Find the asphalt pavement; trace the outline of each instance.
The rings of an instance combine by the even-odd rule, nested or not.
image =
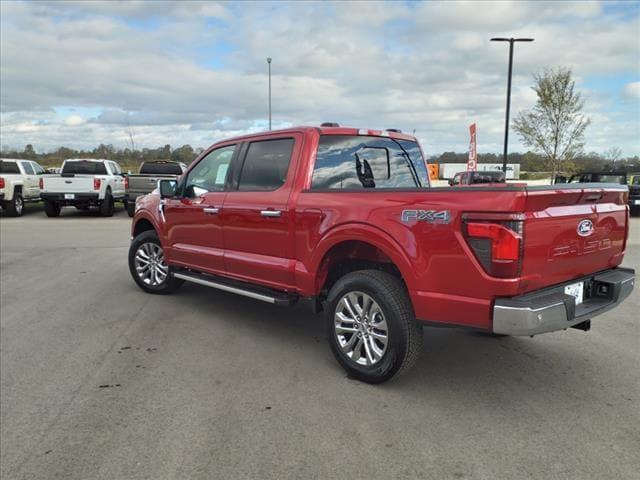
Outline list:
[[[130,278],[127,265],[130,220],[122,210],[111,219],[66,208],[60,218],[48,219],[37,206],[29,206],[24,218],[0,218],[0,477],[4,479],[413,479],[639,479],[640,459],[640,288],[620,307],[594,320],[591,332],[573,330],[527,338],[492,338],[460,330],[425,328],[424,355],[410,372],[383,385],[371,386],[348,378],[333,358],[324,337],[322,318],[301,307],[288,309],[189,284],[171,296],[145,295]],[[640,218],[633,218],[625,265],[640,271]]]

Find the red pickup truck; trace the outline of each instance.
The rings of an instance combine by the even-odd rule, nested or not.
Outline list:
[[[245,136],[219,142],[205,151],[178,180],[162,180],[157,191],[137,199],[128,261],[133,279],[147,293],[169,294],[186,280],[271,303],[288,305],[305,298],[316,311],[325,311],[327,335],[336,360],[354,377],[370,383],[383,382],[413,363],[421,350],[423,324],[467,327],[498,335],[534,335],[573,327],[588,331],[591,318],[613,308],[633,291],[635,271],[620,267],[628,235],[627,186],[611,184],[579,184],[537,187],[523,185],[430,187],[423,153],[415,138],[398,132],[344,128],[333,126],[294,128]]]

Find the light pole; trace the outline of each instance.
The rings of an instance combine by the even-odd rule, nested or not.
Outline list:
[[[502,168],[506,178],[507,162],[508,141],[510,106],[511,89],[512,75],[513,56],[514,42],[531,42],[535,40],[532,38],[515,38],[491,38],[491,41],[509,42],[509,54],[508,77],[507,93],[506,106],[505,127],[504,143],[503,164]]]
[[[268,108],[269,126],[269,130],[270,132],[272,128],[272,124],[271,101],[271,65],[272,59],[271,57],[267,57],[268,69]]]

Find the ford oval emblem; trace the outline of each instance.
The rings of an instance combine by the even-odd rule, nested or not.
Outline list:
[[[583,219],[585,220],[580,221],[577,227],[577,231],[578,235],[585,237],[590,235],[592,234],[594,229],[592,221],[587,219]]]

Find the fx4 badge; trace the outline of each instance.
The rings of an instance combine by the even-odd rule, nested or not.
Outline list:
[[[402,222],[421,221],[438,224],[448,224],[450,221],[450,212],[446,210],[441,211],[429,210],[403,210],[401,218]]]

